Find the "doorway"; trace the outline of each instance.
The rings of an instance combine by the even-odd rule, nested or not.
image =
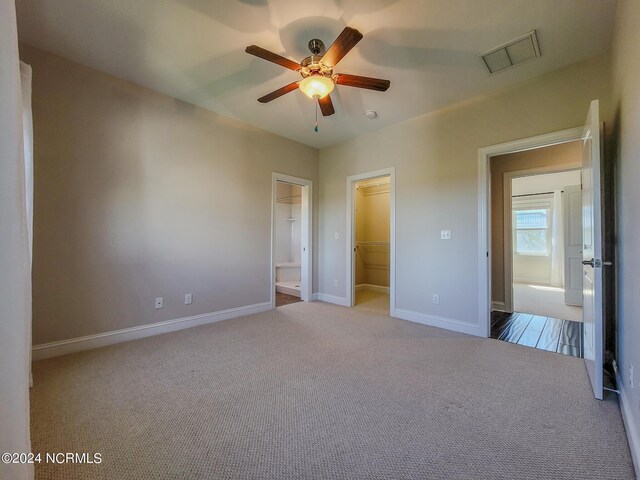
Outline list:
[[[305,301],[310,301],[312,284],[311,259],[312,219],[312,181],[277,173],[272,175],[272,244],[271,267],[271,302],[273,308]]]
[[[394,316],[395,303],[395,167],[364,174],[348,177],[347,182],[348,211],[347,228],[347,251],[352,253],[347,258],[347,305],[366,311]]]
[[[492,227],[492,310],[491,337],[518,344],[578,357],[582,357],[582,284],[581,247],[582,242],[581,173],[582,146],[580,141],[575,141],[492,157],[490,162]]]
[[[482,148],[478,149],[478,185],[479,253],[478,257],[479,287],[479,324],[485,337],[491,336],[492,324],[498,321],[491,316],[496,304],[493,295],[493,281],[496,277],[492,267],[496,257],[491,253],[495,234],[494,215],[491,210],[492,199],[495,195],[491,175],[490,161],[493,157],[510,153],[522,152],[576,141],[580,141],[582,148],[580,165],[582,172],[582,224],[583,238],[582,258],[583,272],[582,281],[583,301],[582,346],[584,362],[595,398],[603,399],[603,387],[605,356],[605,346],[615,337],[605,338],[605,328],[615,332],[615,324],[608,326],[607,321],[615,322],[615,318],[606,319],[604,314],[615,310],[614,297],[605,298],[606,282],[611,279],[616,259],[602,255],[613,255],[612,243],[606,241],[614,237],[615,223],[602,214],[602,201],[611,198],[613,182],[610,168],[605,168],[603,161],[603,125],[600,121],[599,100],[590,101],[584,126],[580,127]],[[603,267],[607,267],[611,270],[607,276]],[[609,350],[607,356],[615,351]],[[613,210],[609,204],[609,212]]]
[[[513,310],[565,320],[582,322],[582,219],[581,170],[571,170],[511,177],[511,267]]]
[[[354,256],[355,278],[355,306],[361,309],[389,313],[390,248],[390,227],[389,223],[390,197],[390,176],[376,178],[359,181],[355,183],[354,201],[355,205],[355,219],[354,223],[355,245]]]

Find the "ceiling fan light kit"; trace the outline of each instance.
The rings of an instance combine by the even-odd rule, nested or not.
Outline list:
[[[336,85],[342,85],[379,91],[386,91],[390,85],[390,81],[381,79],[345,74],[334,74],[333,70],[336,64],[364,37],[359,31],[350,27],[346,27],[326,52],[324,44],[320,39],[312,39],[308,45],[311,55],[305,58],[300,64],[255,45],[248,46],[245,51],[250,54],[298,72],[304,79],[285,86],[258,99],[262,103],[267,103],[283,95],[299,88],[306,96],[317,101],[316,109],[318,105],[324,117],[333,115],[335,111],[330,95]],[[317,132],[317,119],[315,129]]]
[[[335,86],[334,81],[330,78],[318,75],[314,75],[305,78],[299,82],[299,89],[307,96],[312,99],[318,100],[330,94],[333,90]]]

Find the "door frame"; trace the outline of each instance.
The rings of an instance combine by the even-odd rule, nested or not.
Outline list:
[[[572,162],[542,167],[538,167],[516,171],[508,171],[503,174],[503,253],[505,300],[505,310],[510,313],[513,312],[513,238],[512,211],[512,180],[516,178],[561,172],[581,170],[582,165],[581,162]]]
[[[345,279],[346,301],[347,306],[353,307],[355,300],[355,256],[353,251],[355,234],[355,198],[354,191],[356,182],[364,180],[388,176],[390,177],[390,286],[389,290],[390,296],[390,316],[395,316],[396,294],[396,229],[395,222],[396,198],[395,167],[391,167],[349,176],[346,178],[346,186],[347,210],[345,235],[346,239],[346,274]]]
[[[584,126],[569,129],[484,147],[478,149],[478,283],[479,288],[478,299],[478,321],[481,336],[489,337],[491,321],[491,234],[490,230],[491,222],[490,210],[491,206],[490,177],[490,159],[494,156],[524,151],[580,140],[584,137]]]
[[[271,309],[275,308],[275,290],[276,276],[275,257],[276,241],[275,234],[276,230],[275,221],[275,208],[277,197],[277,183],[282,182],[302,186],[301,223],[301,299],[304,301],[312,301],[313,275],[313,181],[308,179],[293,176],[272,171],[271,228],[270,284],[270,293]]]

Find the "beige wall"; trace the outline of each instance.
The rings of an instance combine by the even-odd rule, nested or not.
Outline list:
[[[609,118],[609,57],[605,55],[558,70],[490,96],[483,97],[431,114],[369,133],[320,151],[320,202],[322,206],[320,222],[320,265],[319,292],[345,298],[345,273],[346,177],[396,165],[396,220],[397,308],[400,314],[478,333],[478,304],[478,148],[583,125],[590,100],[600,97],[605,118]],[[440,240],[440,229],[451,229],[453,238],[449,241]],[[433,293],[440,293],[440,305],[432,304]]]
[[[15,9],[13,0],[0,0],[0,454],[7,452],[30,452],[29,417],[29,385],[30,358],[29,345],[31,299],[27,234],[23,153],[22,104]],[[6,464],[0,461],[0,479],[25,480],[33,477],[33,464]]]
[[[34,345],[269,301],[272,170],[318,181],[318,151],[249,126],[22,44],[21,57],[33,66],[35,153],[34,327]],[[154,298],[164,296],[165,308],[154,310]],[[193,293],[193,305],[183,305],[184,293]]]
[[[640,312],[640,281],[638,275],[640,268],[640,255],[637,250],[640,243],[640,224],[638,220],[640,205],[640,92],[640,3],[636,0],[620,0],[618,7],[613,48],[614,107],[617,113],[615,125],[611,128],[617,148],[617,216],[618,234],[617,238],[618,324],[617,361],[622,381],[620,386],[624,391],[628,435],[636,441],[631,444],[637,471],[640,476],[640,347],[640,324],[638,320]],[[630,385],[629,369],[632,364],[635,369],[633,389]]]
[[[492,157],[490,161],[491,181],[491,241],[492,247],[491,254],[492,302],[504,302],[505,298],[504,265],[504,177],[506,173],[512,172],[550,167],[555,168],[563,165],[572,166],[582,161],[582,151],[581,142],[572,142],[539,149]],[[538,259],[525,259],[524,262],[529,264],[536,263]],[[550,275],[550,264],[548,268]]]

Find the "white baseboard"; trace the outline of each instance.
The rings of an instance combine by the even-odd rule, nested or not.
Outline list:
[[[534,285],[551,286],[550,279],[539,278],[531,277],[513,277],[513,284],[523,284],[528,285],[532,284]]]
[[[322,293],[318,293],[318,300],[321,301],[338,305],[348,307],[351,305],[348,305],[346,298],[342,297],[339,297],[327,294]]]
[[[311,301],[318,301],[318,295],[320,294],[316,293],[313,293],[311,297]]]
[[[501,302],[493,301],[491,304],[491,310],[494,311],[494,310],[497,311],[506,312],[506,306],[505,302]]]
[[[276,285],[276,292],[282,293],[298,297],[301,297],[301,292],[300,288],[296,288],[279,285]]]
[[[481,332],[479,325],[474,325],[447,318],[410,311],[396,308],[394,317],[426,325],[477,336],[484,337]]]
[[[128,328],[70,339],[43,344],[35,345],[32,350],[32,360],[39,360],[128,341],[212,323],[220,321],[267,311],[272,309],[271,301],[257,304],[245,306],[209,313]]]
[[[640,479],[640,425],[636,423],[633,413],[632,405],[628,396],[627,396],[624,384],[617,371],[616,372],[616,380],[618,389],[620,393],[619,398],[620,406],[624,425],[634,466],[636,477]]]
[[[372,291],[376,292],[389,294],[390,292],[390,287],[387,287],[370,284],[361,284],[355,286],[355,291]]]

